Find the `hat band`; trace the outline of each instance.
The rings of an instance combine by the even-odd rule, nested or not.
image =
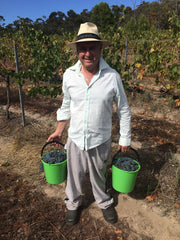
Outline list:
[[[91,33],[85,33],[78,35],[76,40],[78,40],[76,41],[84,39],[88,38],[92,38],[100,40],[100,37],[98,35]]]

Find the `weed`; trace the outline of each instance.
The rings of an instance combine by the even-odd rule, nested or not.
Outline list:
[[[159,181],[155,181],[154,170],[154,168],[151,172],[151,175],[150,173],[147,189],[147,196],[152,195],[157,192],[158,189],[160,185]]]

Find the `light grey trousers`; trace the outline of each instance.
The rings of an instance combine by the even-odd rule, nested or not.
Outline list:
[[[90,180],[92,186],[92,190],[95,200],[97,204],[100,208],[105,209],[109,207],[113,203],[113,199],[106,191],[106,177],[107,165],[111,150],[111,139],[97,147],[89,150],[88,151],[80,150],[74,142],[69,138],[66,145],[67,151],[67,164],[68,172],[67,176],[66,191],[65,189],[66,195],[65,202],[67,209],[72,210],[76,210],[82,203],[82,182],[88,168]]]

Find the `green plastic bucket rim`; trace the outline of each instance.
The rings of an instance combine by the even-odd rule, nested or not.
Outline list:
[[[136,160],[132,158],[128,157],[118,157],[121,158],[126,158],[127,159],[128,158],[134,161],[134,163],[135,161],[138,166],[138,168],[136,170],[132,171],[128,171],[121,169],[117,167],[113,164],[111,165],[113,166],[120,171],[128,173],[133,173],[140,172],[138,171],[142,168],[141,167],[140,163]],[[117,159],[116,157],[115,159]]]
[[[56,149],[54,150],[52,150],[46,153],[41,156],[41,162],[44,164],[49,165],[47,166],[51,165],[55,166],[65,163],[67,163],[67,159],[66,159],[59,163],[46,163],[43,159],[43,157],[47,154],[56,150],[56,151],[60,152],[59,151],[66,153],[65,151],[61,150],[58,149],[57,151]]]
[[[66,159],[59,163],[48,163],[44,162],[41,158],[42,163],[46,165],[51,166],[52,165],[53,166],[57,166],[62,164],[67,163],[67,159]]]

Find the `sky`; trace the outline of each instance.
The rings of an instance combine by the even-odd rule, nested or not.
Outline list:
[[[83,10],[84,9],[88,9],[88,11],[91,11],[93,7],[101,2],[106,2],[110,5],[108,6],[116,5],[120,6],[122,4],[126,5],[124,6],[129,6],[133,9],[137,6],[141,4],[142,0],[104,0],[106,1],[100,0],[0,0],[0,16],[4,16],[5,22],[1,22],[1,24],[4,23],[7,25],[18,19],[18,16],[22,18],[26,18],[26,17],[34,21],[38,18],[43,18],[41,17],[46,16],[47,19],[51,13],[55,11],[55,12],[60,11],[67,15],[67,13],[71,8],[75,13],[80,14]]]

